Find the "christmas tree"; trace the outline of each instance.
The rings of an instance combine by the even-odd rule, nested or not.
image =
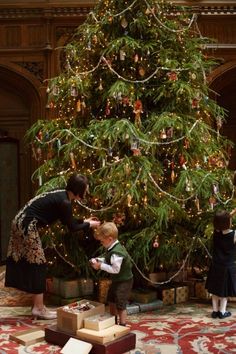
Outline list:
[[[219,131],[225,119],[225,112],[212,98],[207,82],[207,75],[218,64],[204,53],[208,39],[201,36],[197,26],[197,17],[187,8],[176,6],[162,0],[101,0],[78,29],[69,43],[65,46],[63,68],[60,75],[47,81],[48,106],[54,118],[49,120],[38,120],[28,132],[35,158],[40,162],[33,176],[40,181],[39,192],[65,185],[66,178],[75,171],[88,176],[90,184],[90,194],[86,201],[75,207],[80,216],[90,214],[104,221],[114,221],[119,227],[120,239],[137,265],[146,274],[160,269],[177,270],[186,263],[203,267],[207,264],[207,249],[212,230],[209,221],[215,208],[222,207],[230,209],[233,205],[234,187],[232,181],[232,172],[227,168],[232,145]],[[48,231],[48,240],[53,240],[54,249],[70,264],[76,264],[78,268],[84,269],[88,258],[98,245],[90,241],[90,251],[82,244],[72,245],[79,240],[71,237],[69,246],[64,243],[62,227],[57,225],[56,229]]]

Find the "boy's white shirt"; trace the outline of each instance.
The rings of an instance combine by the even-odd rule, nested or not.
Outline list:
[[[97,260],[101,262],[101,267],[100,269],[107,272],[111,274],[118,274],[120,271],[121,266],[123,259],[124,258],[115,254],[112,254],[110,261],[112,263],[110,264],[105,263],[105,258],[96,258]],[[116,241],[112,243],[110,247],[109,246],[108,251],[116,244],[120,242],[117,239]]]

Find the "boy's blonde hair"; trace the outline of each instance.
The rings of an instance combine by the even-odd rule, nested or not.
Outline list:
[[[115,224],[116,223],[110,222],[105,222],[97,228],[95,232],[95,238],[99,240],[101,239],[105,239],[110,237],[115,240],[118,239],[118,230]]]

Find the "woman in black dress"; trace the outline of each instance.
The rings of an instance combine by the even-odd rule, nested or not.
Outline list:
[[[231,218],[236,212],[236,208],[230,213],[224,210],[218,211],[216,213],[213,220],[214,229],[213,236],[213,251],[212,262],[208,274],[206,282],[206,288],[212,295],[212,308],[213,306],[212,318],[225,318],[231,316],[231,312],[226,311],[227,303],[227,297],[236,296],[236,231],[231,229],[232,223]]]
[[[12,222],[6,265],[6,271],[5,286],[9,287],[13,287],[29,293],[33,293],[33,301],[32,312],[33,316],[44,319],[49,319],[56,318],[56,312],[49,311],[44,305],[43,293],[46,291],[46,260],[39,233],[40,228],[59,220],[72,232],[82,230],[86,232],[89,228],[95,228],[101,224],[97,219],[91,218],[84,220],[79,220],[73,217],[71,201],[83,199],[88,188],[88,182],[86,177],[78,174],[73,174],[68,180],[66,188],[43,193],[30,200],[18,213]]]

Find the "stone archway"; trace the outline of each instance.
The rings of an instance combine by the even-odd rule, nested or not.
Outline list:
[[[42,118],[44,111],[44,99],[41,93],[42,84],[29,72],[23,68],[19,67],[18,65],[2,63],[0,61],[0,128],[6,131],[9,137],[17,139],[19,142],[20,176],[20,205],[23,205],[32,194],[33,190],[31,180],[31,176],[34,169],[33,163],[29,150],[25,144],[24,137],[27,130],[36,120]]]
[[[218,103],[221,107],[225,108],[227,112],[226,121],[223,125],[221,132],[225,136],[235,143],[235,147],[232,151],[231,160],[230,158],[229,168],[236,171],[236,101],[235,97],[236,87],[236,61],[232,61],[218,67],[217,69],[213,71],[209,78],[210,87],[215,93],[215,97]]]
[[[18,208],[22,206],[32,195],[36,187],[32,185],[31,178],[32,173],[36,166],[34,166],[35,162],[31,159],[31,150],[24,141],[25,134],[34,121],[42,117],[43,107],[42,103],[43,99],[40,92],[41,88],[41,83],[33,77],[28,71],[13,64],[0,63],[0,146],[1,150],[0,173],[0,182],[1,180],[0,192],[0,263],[5,260],[7,246],[8,242],[11,220],[14,216]]]

